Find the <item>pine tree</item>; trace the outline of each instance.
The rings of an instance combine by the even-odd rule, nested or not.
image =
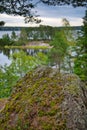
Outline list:
[[[80,77],[83,81],[87,81],[87,9],[86,12],[84,19],[83,17],[83,22],[84,26],[82,28],[82,36],[80,36],[80,38],[78,40],[76,48],[77,48],[79,56],[78,54],[77,57],[75,61],[75,63],[74,72],[80,76]]]

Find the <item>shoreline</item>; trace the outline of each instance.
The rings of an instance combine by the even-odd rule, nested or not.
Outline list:
[[[3,48],[10,49],[14,49],[12,48],[17,49],[50,49],[51,47],[49,44],[42,41],[37,42],[39,41],[32,41],[34,42],[30,42],[25,45],[17,46],[8,46],[8,45]]]

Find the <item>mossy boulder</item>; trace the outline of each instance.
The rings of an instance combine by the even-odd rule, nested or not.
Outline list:
[[[87,109],[84,100],[87,98],[85,98],[82,90],[81,83],[79,79],[76,75],[72,74],[61,74],[55,69],[54,69],[47,67],[41,66],[43,67],[39,67],[32,71],[26,74],[22,79],[17,82],[16,86],[14,86],[11,97],[9,98],[7,103],[3,109],[0,113],[0,130],[87,130]]]

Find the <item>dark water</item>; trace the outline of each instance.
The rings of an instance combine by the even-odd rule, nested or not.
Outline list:
[[[6,64],[9,65],[11,64],[10,54],[11,56],[14,52],[18,52],[22,50],[27,53],[26,54],[26,55],[30,55],[34,56],[39,52],[43,52],[41,53],[47,54],[48,50],[49,49],[42,50],[44,49],[36,49],[38,50],[32,49],[0,49],[0,65],[3,66]]]

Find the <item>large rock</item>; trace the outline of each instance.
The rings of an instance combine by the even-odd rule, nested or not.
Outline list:
[[[86,87],[82,85],[79,79],[76,75],[72,74],[59,74],[57,70],[47,67],[39,67],[33,71],[30,72],[15,85],[12,94],[3,110],[0,113],[0,130],[87,130],[87,108],[86,104],[87,102],[86,93],[85,89],[81,89]]]

